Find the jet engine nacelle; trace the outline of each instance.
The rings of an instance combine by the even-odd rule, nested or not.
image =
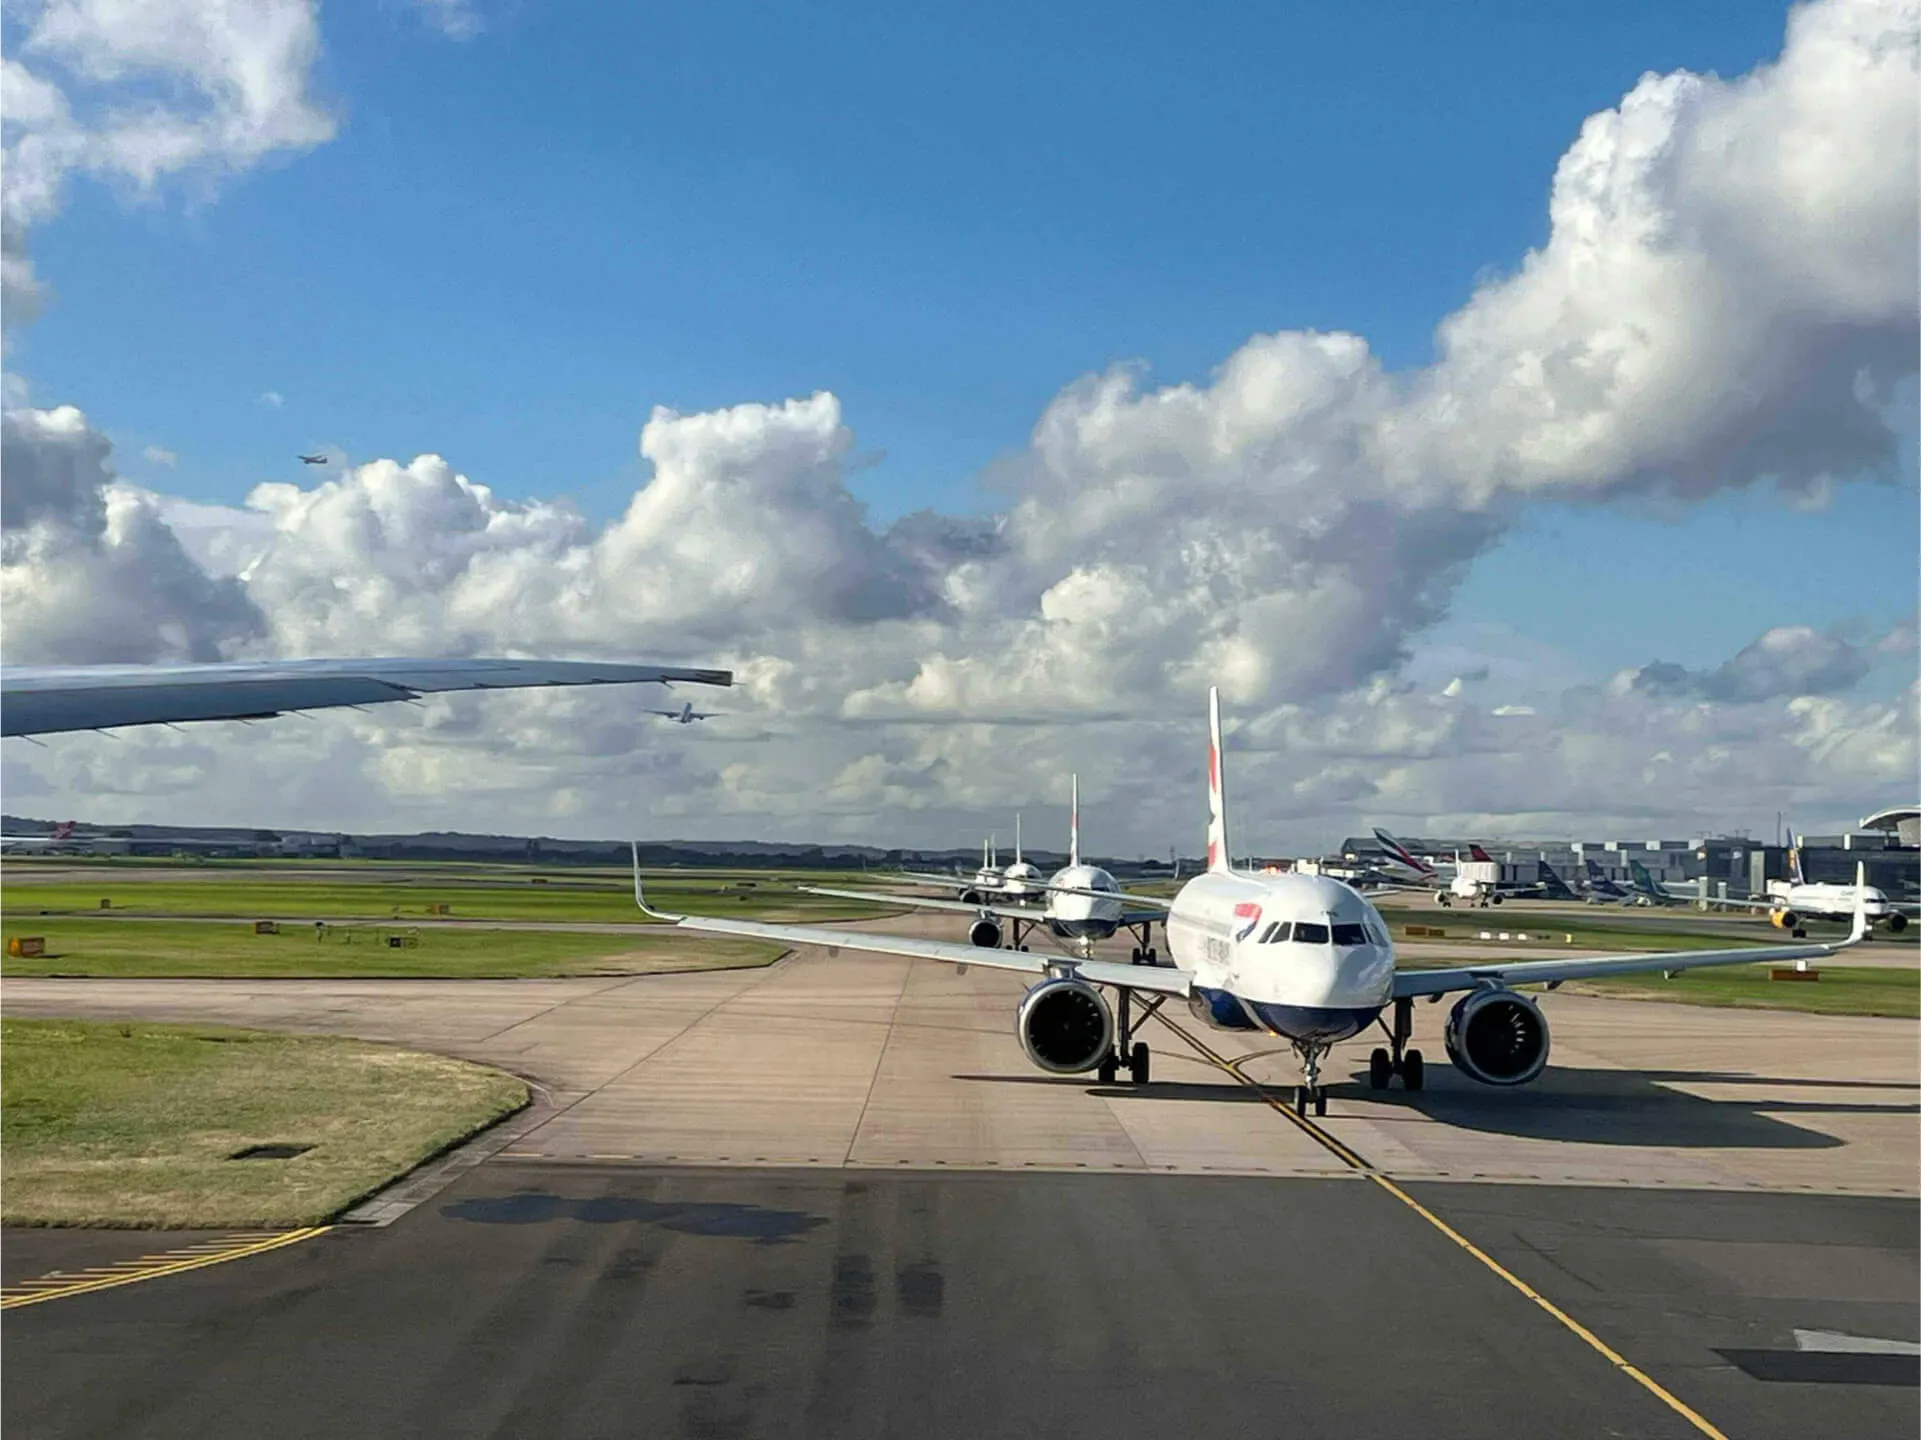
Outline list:
[[[1909,923],[1907,915],[1899,911],[1892,911],[1887,916],[1886,923],[1889,930],[1895,933],[1899,933],[1905,930]]]
[[[1040,1068],[1052,1074],[1075,1074],[1093,1070],[1112,1050],[1114,1030],[1111,1009],[1100,991],[1083,981],[1065,977],[1046,980],[1028,991],[1017,1012],[1017,1036],[1026,1055]]]
[[[1791,932],[1800,925],[1801,920],[1798,914],[1790,909],[1783,908],[1770,911],[1769,920],[1776,928]]]
[[[983,904],[984,897],[979,890],[970,888],[962,891],[958,897],[962,903],[970,905]]]
[[[999,948],[1002,940],[1002,932],[997,922],[991,918],[983,916],[972,923],[969,932],[969,940],[972,945],[982,948]]]
[[[1545,1066],[1550,1046],[1549,1028],[1544,1015],[1531,998],[1506,988],[1479,989],[1458,1002],[1451,1012],[1443,1035],[1447,1055],[1456,1068],[1478,1082],[1499,1086],[1519,1085],[1535,1079]]]

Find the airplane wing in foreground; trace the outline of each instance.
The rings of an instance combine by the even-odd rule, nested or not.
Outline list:
[[[292,711],[408,700],[436,692],[578,685],[681,682],[731,686],[731,671],[584,661],[383,658],[245,662],[166,666],[6,667],[0,671],[0,736],[31,735],[142,724],[270,717]]]
[[[839,889],[826,887],[797,886],[802,893],[863,901],[878,905],[941,910],[977,916],[984,915],[1037,921],[1044,918],[1044,912],[1036,908],[986,903],[971,904],[956,900],[947,900],[914,895],[868,890]]]
[[[1193,976],[1187,971],[1168,967],[1079,960],[1070,957],[982,947],[869,932],[669,914],[655,910],[645,901],[636,845],[634,867],[635,900],[640,909],[649,916],[687,930],[777,942],[789,946],[818,946],[833,953],[843,949],[1021,972],[1037,976],[1072,973],[1089,982],[1149,992],[1186,996]]]
[[[1652,972],[1677,973],[1686,969],[1741,964],[1771,963],[1830,956],[1865,939],[1869,928],[1864,903],[1857,899],[1850,936],[1840,942],[1714,950],[1663,952],[1408,970],[1396,973],[1393,990],[1394,998],[1433,996],[1485,986],[1513,986],[1541,983],[1553,986],[1565,981]]]

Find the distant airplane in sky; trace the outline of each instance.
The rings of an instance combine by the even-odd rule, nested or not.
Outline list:
[[[1385,1090],[1397,1074],[1408,1091],[1424,1086],[1422,1052],[1411,1047],[1414,1001],[1462,991],[1444,1026],[1444,1046],[1455,1068],[1476,1082],[1505,1087],[1533,1081],[1545,1068],[1550,1044],[1547,1019],[1532,996],[1515,987],[1587,978],[1829,956],[1865,938],[1868,923],[1858,886],[1851,934],[1841,942],[1397,969],[1392,941],[1378,911],[1356,890],[1329,877],[1235,871],[1231,867],[1222,772],[1218,696],[1210,690],[1208,867],[1169,902],[1163,927],[1174,965],[1141,965],[979,947],[874,932],[657,913],[645,901],[637,844],[633,853],[636,904],[647,914],[690,931],[919,958],[1026,973],[1033,982],[1015,1011],[1015,1035],[1031,1062],[1050,1074],[1098,1073],[1107,1080],[1124,1067],[1137,1085],[1150,1079],[1149,1046],[1135,1037],[1137,1026],[1169,1001],[1182,1002],[1196,1019],[1215,1028],[1269,1034],[1289,1042],[1301,1061],[1304,1083],[1294,1091],[1297,1112],[1326,1113],[1320,1066],[1332,1046],[1380,1023],[1390,1044],[1370,1052],[1368,1087]]]
[[[20,736],[155,723],[264,719],[288,712],[416,699],[425,693],[553,686],[675,682],[732,686],[732,671],[601,662],[486,659],[371,658],[233,662],[163,666],[0,666],[0,736]]]
[[[305,464],[312,465],[323,465],[328,463],[328,457],[323,454],[302,454],[297,457]]]
[[[698,712],[693,709],[693,703],[689,701],[679,710],[650,709],[646,713],[666,717],[675,723],[685,725],[710,718],[714,718],[713,712]]]

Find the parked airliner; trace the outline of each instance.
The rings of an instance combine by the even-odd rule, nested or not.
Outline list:
[[[1003,873],[1003,887],[972,900],[946,900],[895,893],[801,886],[806,893],[974,915],[968,934],[970,944],[980,948],[1000,948],[1005,932],[1011,933],[1010,945],[1017,950],[1027,950],[1026,939],[1033,928],[1044,927],[1052,936],[1071,942],[1083,957],[1090,957],[1093,945],[1126,927],[1135,934],[1134,964],[1158,964],[1158,952],[1152,947],[1151,926],[1165,911],[1165,900],[1131,909],[1113,876],[1103,868],[1081,862],[1077,774],[1070,777],[1069,864],[1032,888],[1040,892],[1042,904],[995,903],[1014,889],[1005,882],[1016,879],[1014,866]],[[1030,888],[1026,875],[1017,878],[1022,891]],[[1039,871],[1028,865],[1036,882],[1040,882]]]
[[[691,931],[903,956],[1010,970],[1036,977],[1014,1012],[1015,1035],[1030,1061],[1056,1076],[1095,1072],[1108,1083],[1125,1067],[1136,1084],[1150,1080],[1151,1053],[1135,1030],[1171,999],[1184,1001],[1195,1017],[1218,1028],[1266,1033],[1289,1042],[1301,1061],[1304,1082],[1293,1093],[1296,1111],[1326,1113],[1320,1067],[1331,1046],[1379,1023],[1389,1043],[1369,1055],[1368,1082],[1385,1089],[1397,1073],[1410,1091],[1424,1085],[1422,1052],[1410,1047],[1414,999],[1462,991],[1444,1027],[1443,1046],[1455,1067],[1478,1082],[1507,1087],[1535,1079],[1550,1053],[1548,1022],[1534,998],[1513,987],[1608,975],[1829,956],[1864,937],[1867,917],[1859,907],[1845,942],[1482,964],[1401,972],[1383,918],[1361,893],[1331,877],[1237,872],[1230,868],[1218,696],[1210,690],[1208,869],[1187,882],[1169,905],[1164,926],[1173,966],[1137,965],[980,947],[869,932],[665,914],[647,905],[634,846],[635,899],[644,913]]]

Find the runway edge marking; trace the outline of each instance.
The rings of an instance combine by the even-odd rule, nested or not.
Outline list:
[[[0,1290],[0,1311],[180,1274],[290,1246],[329,1232],[331,1226],[302,1227],[263,1238],[250,1237],[210,1254],[201,1246],[152,1254],[110,1268],[111,1272],[63,1277],[59,1273],[19,1282]]]
[[[1589,1329],[1506,1268],[1379,1171],[1367,1159],[1306,1117],[1298,1115],[1240,1069],[1182,1028],[1158,1014],[1154,1017],[1212,1064],[1254,1091],[1269,1107],[1409,1209],[1664,1404],[1710,1440],[1730,1440],[1725,1433],[1631,1362]]]

